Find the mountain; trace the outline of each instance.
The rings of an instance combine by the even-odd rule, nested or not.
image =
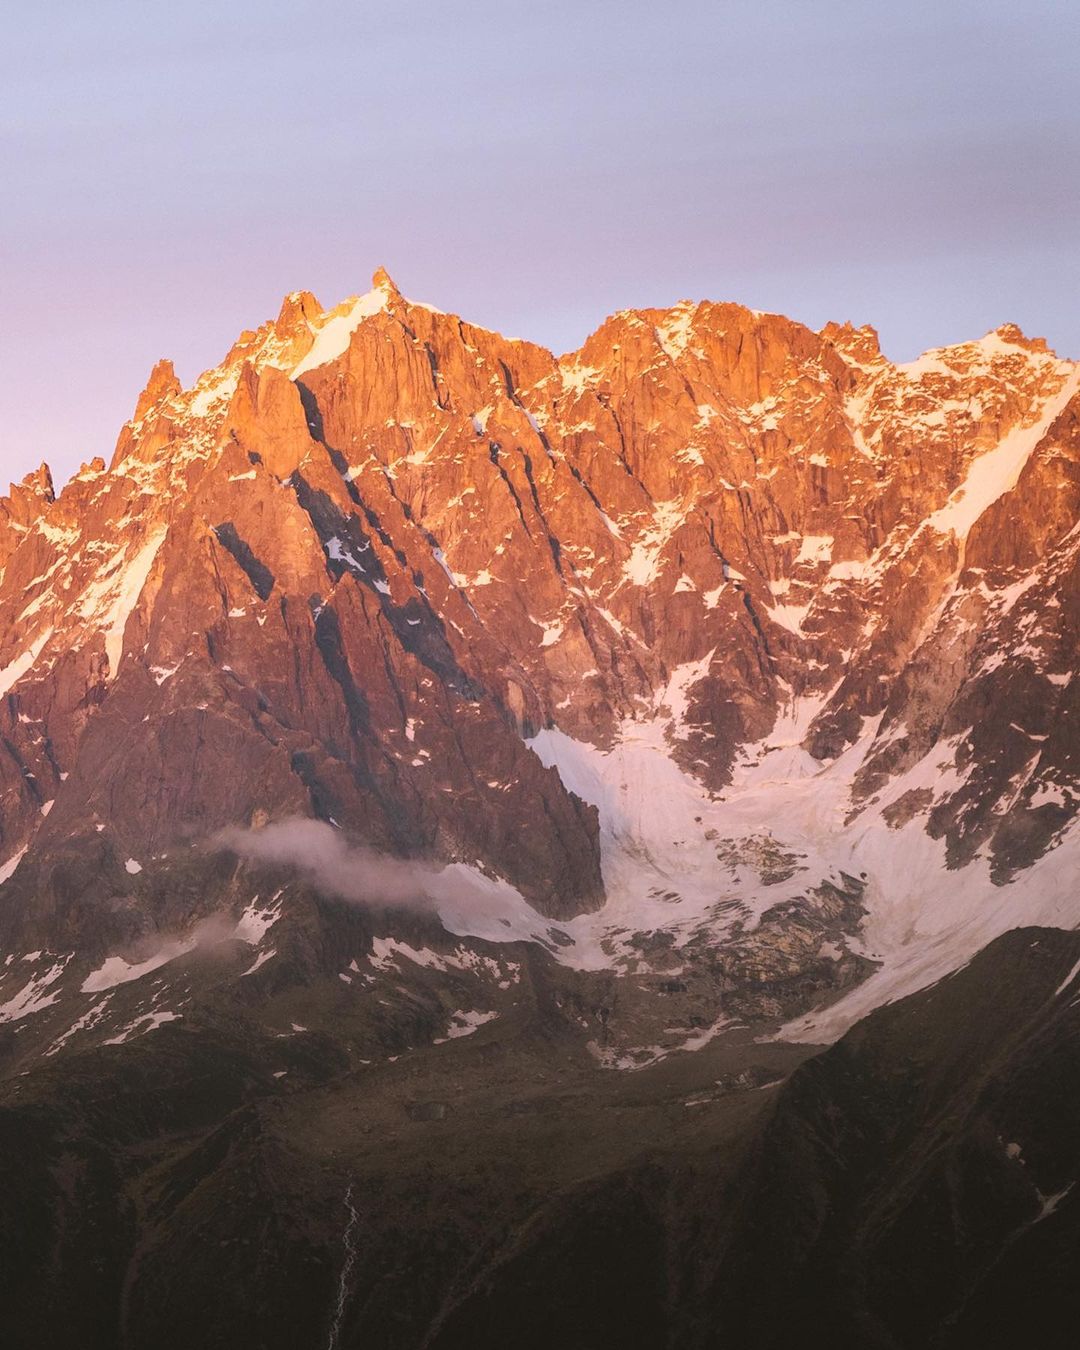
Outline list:
[[[13,1162],[3,1300],[17,1344],[36,1345],[484,1345],[481,1324],[504,1340],[567,1261],[608,1292],[558,1284],[580,1321],[545,1344],[710,1344],[736,1220],[703,1212],[706,1192],[776,1218],[747,1249],[744,1311],[791,1232],[802,1186],[844,1215],[824,1245],[797,1241],[793,1271],[848,1271],[862,1212],[809,1144],[843,1111],[864,1171],[915,1163],[859,1118],[843,1057],[914,999],[942,1011],[929,1042],[965,1062],[967,1106],[986,1072],[1016,1082],[1023,1065],[963,1042],[963,1017],[982,1018],[986,977],[1040,1003],[1010,930],[1036,926],[1059,946],[1077,921],[1080,595],[1080,369],[1012,326],[899,366],[883,357],[872,329],[828,324],[819,334],[780,316],[709,302],[618,313],[562,358],[406,299],[382,270],[368,293],[327,311],[301,291],[186,390],[167,360],[157,363],[108,464],[94,459],[57,494],[45,466],[0,500],[0,1118]],[[911,1089],[911,1048],[898,1032],[862,1066],[868,1096],[920,1140],[936,1117]],[[825,1315],[889,1345],[928,1343],[867,1299],[825,1304]],[[761,1167],[788,1129],[800,1179],[780,1205]],[[970,1262],[927,1310],[936,1336],[961,1305]],[[949,987],[967,991],[955,1006],[916,992],[950,976],[993,942]],[[919,1213],[917,1188],[881,1200]],[[693,1288],[662,1284],[675,1260]],[[806,1082],[825,1094],[803,1111]]]

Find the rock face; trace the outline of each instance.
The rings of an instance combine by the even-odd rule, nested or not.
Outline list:
[[[882,358],[873,329],[830,325],[820,333],[728,303],[616,314],[576,352],[561,358],[406,300],[381,270],[370,293],[325,312],[309,293],[290,294],[276,320],[242,336],[223,362],[184,391],[167,360],[156,365],[107,471],[95,461],[55,496],[44,467],[0,502],[0,687],[3,691],[0,846],[38,896],[38,942],[69,948],[87,937],[72,913],[92,913],[95,942],[124,936],[94,901],[54,885],[53,854],[80,839],[104,857],[153,856],[224,827],[290,815],[316,816],[390,853],[474,864],[514,885],[539,913],[565,920],[604,904],[596,794],[572,794],[552,734],[608,753],[647,727],[665,756],[707,796],[721,797],[779,744],[801,743],[809,772],[841,764],[850,780],[845,808],[884,835],[898,820],[943,843],[950,866],[981,859],[1002,883],[1057,845],[1075,814],[1079,404],[1076,369],[1012,327],[899,367]],[[548,768],[537,755],[536,733],[548,735]]]
[[[30,474],[19,484],[12,484],[7,498],[0,498],[0,561],[5,566],[23,538],[37,522],[39,518],[56,499],[50,471],[44,463],[37,471]]]
[[[853,1141],[870,1128],[843,1094],[844,1041],[825,1062],[823,1098],[802,1111],[814,1068],[787,1088],[771,1135],[766,1086],[873,1009],[949,975],[1009,928],[1077,923],[1080,597],[1080,371],[1011,326],[899,367],[883,358],[873,329],[830,325],[820,332],[728,303],[617,313],[576,352],[561,357],[407,300],[381,270],[370,292],[327,311],[301,291],[188,389],[159,361],[108,464],[94,459],[57,494],[44,467],[0,503],[0,1135],[19,1172],[0,1192],[25,1243],[0,1259],[13,1344],[115,1346],[471,1345],[521,1338],[521,1308],[542,1344],[628,1344],[713,1345],[718,1302],[734,1309],[731,1209],[755,1151],[850,1109]],[[831,1277],[851,1256],[862,1212],[844,1196],[847,1229],[796,1254]],[[545,1289],[568,1264],[581,1274],[555,1327]],[[888,1313],[878,1344],[926,1344]],[[226,1272],[210,1325],[192,1294]],[[880,1138],[864,1166],[914,1161]],[[861,1063],[871,1097],[911,1103]],[[816,1153],[806,1164],[825,1191],[840,1183]],[[425,1270],[423,1299],[387,1272]],[[275,1288],[251,1326],[251,1282]],[[945,1244],[970,1275],[972,1255],[954,1233]],[[954,1315],[959,1285],[948,1286],[933,1316]],[[792,1216],[777,1201],[776,1251]]]
[[[801,1066],[749,1130],[756,1140],[736,1180],[730,1176],[732,1085],[694,1101],[713,1117],[714,1154],[686,1151],[678,1166],[659,1149],[644,1164],[577,1191],[540,1217],[450,1312],[430,1343],[442,1350],[495,1350],[500,1329],[518,1321],[523,1345],[605,1344],[596,1320],[627,1335],[627,1343],[712,1350],[735,1344],[755,1350],[780,1350],[807,1327],[814,1342],[858,1350],[1002,1347],[1028,1343],[1063,1350],[1075,1336],[1078,1201],[1076,1128],[1080,1089],[1071,1042],[1077,1031],[1077,934],[1028,928],[999,939],[952,981],[875,1013],[831,1050]]]
[[[796,1317],[829,1328],[834,1344],[873,1347],[1000,1347],[1021,1343],[1066,1347],[1077,1312],[1077,1117],[1080,1089],[1072,1043],[1076,1034],[1080,936],[1058,930],[1020,929],[1000,938],[957,976],[870,1017],[826,1054],[803,1066],[786,1084],[742,1189],[728,1247],[713,1288],[717,1321],[739,1344],[783,1346]]]

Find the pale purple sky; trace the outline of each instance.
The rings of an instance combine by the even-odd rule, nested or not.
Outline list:
[[[155,359],[170,355],[185,383],[219,360],[239,331],[274,315],[285,292],[308,287],[327,305],[367,288],[373,268],[384,264],[406,294],[560,351],[575,347],[613,309],[709,297],[780,311],[817,327],[830,318],[874,323],[895,360],[1014,321],[1070,356],[1080,356],[1080,104],[1076,92],[1080,5],[1061,0],[556,0],[329,0],[150,4],[127,0],[54,0],[7,14],[0,57],[0,487],[47,459],[59,482],[95,453],[108,456]]]

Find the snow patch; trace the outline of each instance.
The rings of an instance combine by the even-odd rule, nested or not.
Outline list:
[[[117,1036],[106,1039],[102,1044],[109,1045],[118,1045],[152,1031],[165,1024],[173,1021],[180,1020],[180,1015],[170,1011],[165,1010],[148,1013],[136,1019],[121,1031]]]
[[[964,483],[953,492],[946,504],[928,518],[928,524],[941,533],[952,532],[957,538],[964,539],[976,521],[995,502],[1014,487],[1035,448],[1080,386],[1080,368],[1066,380],[1062,390],[1044,406],[1038,419],[1034,424],[1014,429],[992,449],[977,457],[970,465]]]
[[[49,628],[38,635],[27,649],[0,671],[0,697],[4,696],[33,666],[52,634],[53,630]]]
[[[269,929],[280,919],[282,891],[278,891],[266,905],[259,906],[259,895],[255,896],[245,909],[237,922],[234,932],[235,937],[253,946],[259,946]]]
[[[81,986],[81,992],[86,993],[100,992],[138,979],[193,950],[197,943],[195,938],[167,942],[156,953],[140,962],[132,963],[118,955],[107,958],[101,966],[86,977]]]
[[[150,536],[134,555],[128,558],[118,554],[98,575],[85,592],[79,611],[80,615],[104,631],[106,652],[109,664],[109,680],[114,680],[120,667],[126,623],[138,601],[166,532],[162,527]]]
[[[27,847],[25,845],[0,866],[0,886],[13,876],[27,851]]]
[[[434,1039],[433,1044],[443,1044],[450,1040],[470,1035],[474,1033],[483,1025],[495,1019],[498,1015],[497,1011],[475,1011],[459,1011],[452,1014],[446,1036]]]
[[[46,971],[31,978],[15,995],[0,1006],[0,1023],[16,1021],[40,1011],[56,1002],[60,994],[51,988],[63,973],[69,958],[65,957],[58,960]]]
[[[276,949],[270,949],[266,951],[259,952],[252,964],[245,970],[241,974],[240,978],[244,978],[253,974],[276,955]]]
[[[307,354],[289,373],[294,381],[304,374],[337,359],[347,351],[354,333],[363,320],[385,310],[389,299],[389,289],[382,287],[376,287],[367,293],[348,302],[326,320],[317,331],[313,345]]]

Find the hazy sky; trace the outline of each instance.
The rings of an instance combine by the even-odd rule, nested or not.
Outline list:
[[[7,482],[47,458],[60,481],[94,453],[108,455],[154,360],[171,355],[184,382],[218,361],[239,331],[274,315],[285,292],[308,287],[327,305],[366,288],[375,265],[385,265],[407,295],[566,351],[616,308],[706,297],[782,311],[816,327],[832,318],[874,323],[895,360],[1011,321],[1080,357],[1080,5],[1074,0],[588,0],[240,1],[150,4],[129,0],[45,0],[7,12],[0,55],[0,478]]]

